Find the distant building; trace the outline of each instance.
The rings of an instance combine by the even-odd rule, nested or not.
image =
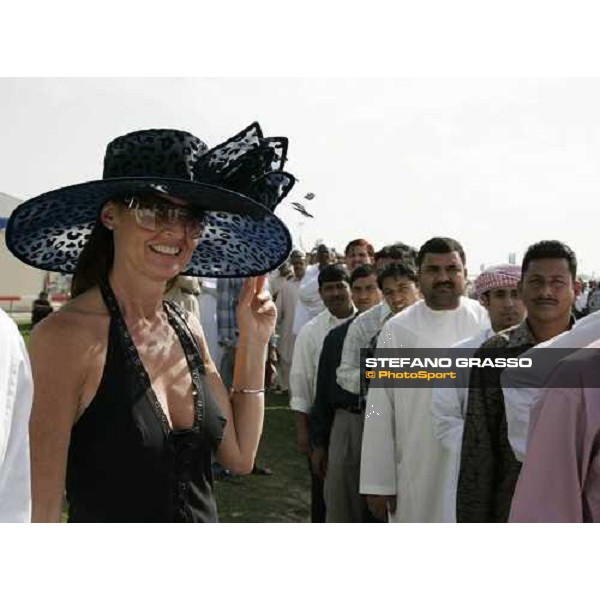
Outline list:
[[[0,192],[0,306],[6,310],[30,311],[32,303],[39,293],[44,288],[44,284],[47,273],[43,271],[27,266],[14,257],[7,249],[5,241],[5,231],[6,223],[12,211],[21,201],[16,198]]]

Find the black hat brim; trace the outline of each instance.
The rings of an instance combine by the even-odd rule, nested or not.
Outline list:
[[[288,256],[292,246],[291,236],[285,224],[268,209],[244,195],[220,187],[193,181],[155,177],[136,177],[98,180],[65,187],[45,193],[20,204],[10,216],[6,231],[6,243],[9,250],[24,263],[39,269],[67,274],[73,273],[80,254],[99,216],[102,206],[109,200],[123,197],[128,194],[151,191],[166,194],[186,201],[206,211],[206,227],[198,245],[182,274],[209,277],[245,277],[264,274],[277,268]]]

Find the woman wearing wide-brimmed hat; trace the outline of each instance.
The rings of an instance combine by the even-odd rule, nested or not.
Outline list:
[[[138,131],[115,139],[107,146],[103,179],[51,191],[19,205],[9,220],[6,239],[9,249],[25,263],[46,270],[73,273],[72,300],[38,326],[32,336],[30,348],[35,382],[35,396],[31,424],[33,521],[59,521],[65,484],[71,521],[217,521],[210,466],[214,458],[231,471],[242,473],[251,471],[263,426],[265,354],[276,316],[273,302],[263,289],[264,275],[282,263],[290,252],[290,233],[272,211],[293,185],[294,178],[282,170],[288,142],[283,138],[264,138],[257,123],[212,150],[189,133],[171,130]],[[233,388],[226,391],[216,370],[197,319],[162,299],[166,283],[179,274],[210,277],[246,277],[237,312],[240,334]]]

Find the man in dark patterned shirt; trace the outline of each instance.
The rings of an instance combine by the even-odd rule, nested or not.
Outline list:
[[[500,379],[501,369],[473,367],[471,375],[463,439],[457,495],[457,521],[462,522],[507,522],[512,499],[521,465],[515,457],[508,439],[504,400]],[[474,357],[490,356],[490,351],[505,357],[516,357],[535,345],[552,338],[570,328],[574,322],[571,314],[577,265],[575,255],[569,247],[559,241],[542,241],[529,247],[524,257],[519,291],[528,313],[527,319],[522,323],[497,334],[483,344]]]

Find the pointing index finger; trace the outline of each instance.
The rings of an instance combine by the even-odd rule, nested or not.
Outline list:
[[[263,292],[265,287],[265,284],[267,276],[265,275],[261,275],[254,278],[255,282],[255,292],[257,295]]]
[[[242,289],[239,298],[239,304],[250,304],[254,295],[255,283],[255,277],[247,277],[243,282]]]

